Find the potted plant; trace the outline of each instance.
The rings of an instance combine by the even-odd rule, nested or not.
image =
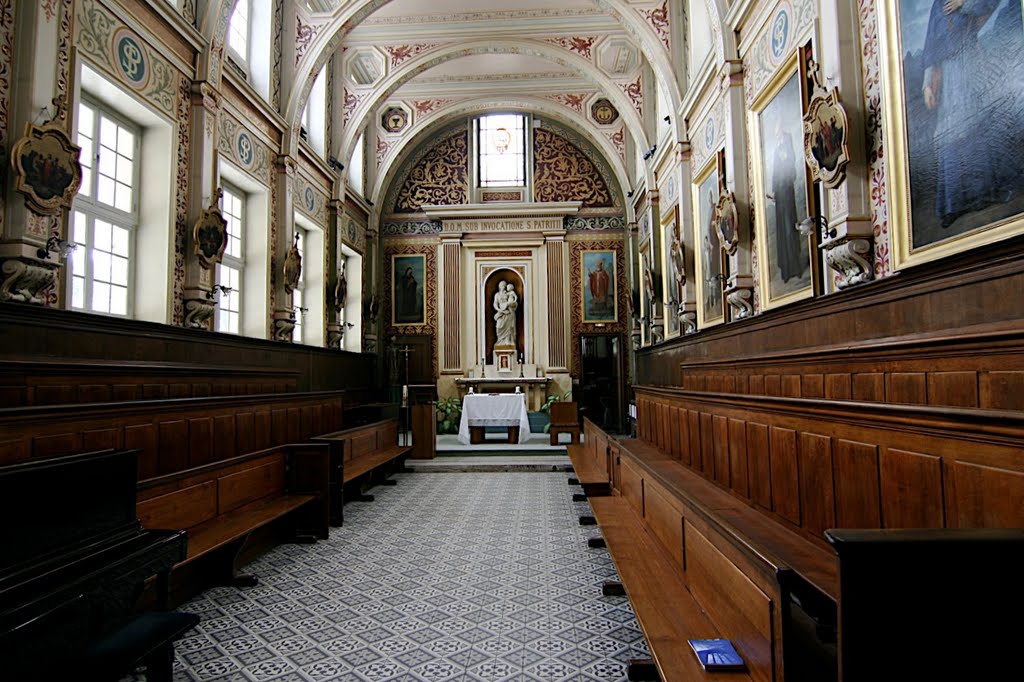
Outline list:
[[[552,403],[562,401],[569,400],[572,392],[571,389],[560,396],[557,394],[552,394],[547,397],[544,404],[540,408],[539,412],[542,416],[540,417],[543,421],[542,433],[548,433],[550,428],[550,411]]]
[[[457,434],[460,426],[462,407],[462,400],[457,397],[449,397],[435,402],[436,410],[437,430],[438,434]]]

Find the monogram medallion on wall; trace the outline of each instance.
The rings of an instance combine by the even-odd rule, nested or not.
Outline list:
[[[129,28],[122,28],[114,32],[112,39],[112,51],[114,58],[114,62],[118,69],[118,75],[135,90],[144,90],[149,81],[151,72],[146,54],[137,36]]]

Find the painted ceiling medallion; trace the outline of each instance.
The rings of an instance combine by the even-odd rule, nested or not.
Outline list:
[[[397,133],[402,131],[408,126],[409,120],[409,115],[407,111],[401,107],[397,106],[393,106],[386,109],[382,116],[381,125],[384,130],[389,133]]]
[[[594,121],[600,125],[608,125],[614,123],[619,117],[619,113],[607,98],[602,98],[595,101],[591,107],[591,115]]]

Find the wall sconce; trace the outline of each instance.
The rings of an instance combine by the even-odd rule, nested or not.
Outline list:
[[[627,193],[627,198],[632,198],[634,194],[634,190],[629,190]]]
[[[726,279],[725,275],[721,274],[717,274],[709,276],[705,279],[709,284],[718,282],[719,283]]]
[[[229,294],[233,291],[233,288],[221,284],[217,284],[212,287],[211,291],[206,294],[207,298],[211,301],[215,299],[218,293]]]
[[[666,115],[663,120],[667,123],[671,124],[671,120],[669,115]]]
[[[345,167],[345,164],[341,163],[337,158],[332,156],[328,160],[328,164],[331,169],[337,172],[343,171]]]
[[[806,218],[796,225],[795,229],[804,237],[810,236],[811,232],[816,228],[820,229],[822,241],[829,239],[835,238],[837,234],[837,229],[829,227],[827,220],[822,215],[813,215]]]
[[[346,322],[345,324],[346,328],[350,329],[354,327],[355,325],[355,324],[350,322]]]
[[[303,318],[308,311],[308,307],[302,307],[296,306],[291,309],[292,315],[292,319],[295,320],[297,314],[301,314]]]
[[[650,159],[655,153],[657,148],[656,144],[650,147],[643,155],[643,160],[646,161]]]
[[[47,240],[45,247],[37,248],[37,257],[45,260],[49,259],[49,255],[52,251],[58,253],[60,259],[67,259],[71,253],[78,245],[77,243],[68,241],[52,235]]]

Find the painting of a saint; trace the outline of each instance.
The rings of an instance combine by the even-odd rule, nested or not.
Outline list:
[[[416,325],[425,324],[425,255],[392,255],[393,325]]]
[[[1024,35],[1020,0],[898,0],[898,27],[902,59],[902,83],[897,83],[906,108],[906,138],[909,184],[910,252],[1024,214],[1024,160],[1019,150],[1024,143]]]
[[[721,248],[717,230],[714,223],[716,205],[719,197],[718,176],[713,169],[696,189],[696,241],[695,248],[699,255],[698,259],[700,280],[698,284],[700,321],[701,325],[713,324],[723,321],[724,313],[721,278],[722,274]]]
[[[617,321],[616,268],[616,252],[609,250],[582,251],[581,258],[582,322],[587,323],[608,323]]]
[[[797,229],[798,223],[807,217],[807,175],[802,146],[803,130],[799,75],[793,73],[758,114],[761,160],[761,222],[759,236],[763,241],[761,252],[764,257],[761,267],[767,269],[762,279],[768,294],[762,299],[768,307],[785,297],[800,293],[813,292],[810,255],[808,241]]]

